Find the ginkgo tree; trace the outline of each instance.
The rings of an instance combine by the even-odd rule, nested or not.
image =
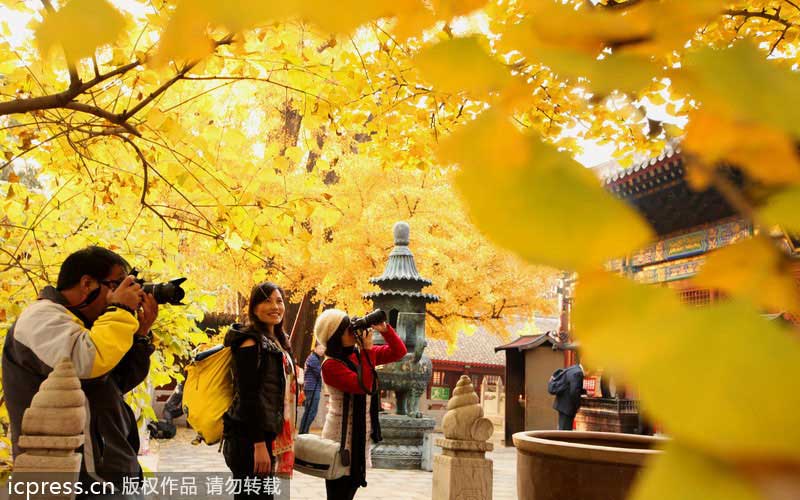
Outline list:
[[[660,150],[666,140],[682,137],[694,187],[714,186],[756,227],[798,229],[797,99],[800,82],[796,73],[800,5],[790,0],[605,0],[433,1],[262,2],[250,0],[107,4],[104,0],[71,0],[62,5],[4,1],[7,10],[32,21],[32,32],[3,24],[0,99],[5,206],[3,251],[11,278],[0,299],[12,320],[26,292],[51,274],[63,241],[83,238],[121,245],[162,273],[197,270],[208,287],[233,278],[237,289],[254,277],[274,276],[303,292],[313,288],[321,300],[356,307],[360,277],[377,272],[390,244],[386,230],[396,218],[412,219],[421,237],[418,253],[435,267],[448,300],[430,312],[442,320],[440,336],[451,337],[455,319],[479,321],[543,306],[521,298],[547,280],[546,272],[529,270],[470,231],[449,186],[455,185],[475,226],[490,240],[529,262],[580,272],[574,327],[587,359],[637,384],[644,408],[674,436],[664,457],[653,463],[634,494],[639,499],[660,498],[677,483],[686,498],[752,498],[797,493],[800,435],[793,414],[800,400],[787,375],[800,355],[796,334],[760,318],[763,308],[797,309],[796,291],[785,278],[786,257],[763,237],[711,255],[700,280],[727,292],[728,300],[701,310],[687,309],[668,291],[634,284],[603,271],[606,260],[634,251],[653,239],[653,232],[634,211],[610,195],[572,157],[585,143],[613,144],[621,164]],[[716,167],[734,163],[761,188],[747,194],[728,184]],[[715,356],[701,358],[693,347],[701,337],[715,344]],[[338,265],[352,256],[359,271],[352,273]]]
[[[140,64],[159,53],[155,44],[147,51],[135,51],[134,44],[149,37],[145,23],[129,49],[98,50],[92,60],[53,66],[41,64],[39,48],[7,31],[14,56],[2,81],[8,99],[4,101],[3,228],[4,279],[0,296],[0,321],[7,327],[44,284],[53,282],[60,262],[72,251],[88,244],[102,244],[120,252],[150,279],[189,276],[191,308],[162,308],[150,382],[154,387],[181,376],[174,361],[206,338],[193,323],[204,313],[220,307],[228,295],[246,294],[253,282],[268,278],[280,282],[296,301],[308,292],[316,299],[361,313],[366,306],[359,296],[369,289],[368,278],[380,274],[391,245],[391,225],[401,219],[411,222],[420,262],[439,278],[436,291],[446,300],[432,310],[432,336],[453,339],[459,330],[482,324],[503,335],[507,319],[553,313],[545,294],[551,287],[552,272],[523,265],[517,258],[492,248],[484,239],[475,237],[449,184],[447,169],[427,170],[432,161],[427,126],[411,135],[420,114],[401,124],[391,106],[363,105],[371,84],[395,93],[396,106],[416,107],[412,99],[433,93],[424,87],[405,94],[406,83],[381,74],[381,65],[391,61],[391,50],[363,65],[357,47],[340,51],[341,64],[331,64],[329,51],[337,50],[329,37],[316,36],[301,22],[232,37],[223,34],[215,52],[178,70]],[[387,134],[402,131],[408,138],[381,162],[374,157],[378,133]],[[261,59],[264,51],[293,44],[277,62]],[[35,33],[59,28],[73,34],[71,21],[42,24]],[[152,418],[144,385],[132,398]],[[313,49],[319,61],[307,62],[305,46]],[[341,267],[343,254],[351,256],[352,267]],[[82,53],[65,42],[66,53]],[[80,3],[70,16],[89,7]],[[115,17],[114,9],[98,12]]]

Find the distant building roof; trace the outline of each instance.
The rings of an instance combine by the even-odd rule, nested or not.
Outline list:
[[[493,366],[505,366],[505,354],[494,350],[508,341],[484,329],[479,328],[471,336],[459,331],[456,343],[455,352],[448,354],[446,340],[429,339],[425,352],[432,360],[438,360],[463,363],[472,365]],[[552,331],[557,331],[559,326],[559,318],[535,318],[536,329],[541,334]],[[526,325],[521,323],[511,333],[511,337],[518,335],[520,331],[525,329]]]
[[[502,345],[495,348],[496,352],[511,350],[523,351],[536,348],[545,344],[549,345],[552,349],[565,350],[573,350],[577,348],[577,344],[569,342],[569,336],[564,332],[549,332],[544,334],[533,336],[522,336],[507,344]]]

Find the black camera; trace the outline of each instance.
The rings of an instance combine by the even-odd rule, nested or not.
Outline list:
[[[377,309],[361,317],[352,317],[350,327],[354,333],[366,330],[374,325],[385,322],[387,318],[385,312],[379,309]]]
[[[181,301],[185,296],[185,292],[180,285],[188,279],[184,277],[171,280],[167,282],[159,283],[146,283],[144,279],[138,279],[134,281],[142,286],[144,292],[152,294],[158,304],[184,305]],[[129,274],[137,276],[139,271],[135,269]]]

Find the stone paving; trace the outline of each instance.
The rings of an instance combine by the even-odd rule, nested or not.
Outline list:
[[[151,440],[151,455],[158,472],[224,472],[228,471],[222,454],[218,452],[218,446],[196,445],[190,443],[195,434],[190,429],[179,427],[176,437],[170,440]],[[367,474],[368,488],[359,490],[356,496],[357,500],[431,500],[432,486],[432,473],[425,471],[407,471],[376,469],[370,469]],[[511,500],[516,498],[516,456],[514,447],[506,448],[499,441],[499,433],[492,440],[495,444],[495,450],[486,454],[494,463],[493,500]],[[316,500],[325,498],[325,487],[323,479],[296,473],[291,482],[291,500]]]

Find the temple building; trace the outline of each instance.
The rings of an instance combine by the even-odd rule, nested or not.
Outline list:
[[[484,414],[498,425],[502,424],[506,410],[506,383],[507,379],[506,356],[501,352],[497,352],[497,348],[508,341],[482,328],[478,328],[471,336],[461,331],[451,352],[445,340],[429,339],[427,350],[433,364],[433,374],[428,387],[423,411],[439,421],[446,410],[447,403],[461,375],[469,376],[484,408]],[[538,332],[544,334],[558,330],[559,318],[549,317],[536,317],[534,323]],[[520,336],[518,332],[525,326],[521,322],[519,328],[510,330],[512,339]]]
[[[661,155],[628,169],[616,168],[611,161],[594,169],[608,191],[635,208],[655,230],[658,240],[633,254],[609,261],[608,268],[642,283],[668,287],[677,292],[685,304],[701,307],[722,298],[720,291],[697,286],[692,279],[702,265],[708,253],[750,238],[759,231],[768,231],[794,260],[791,272],[800,282],[800,241],[776,228],[754,228],[752,223],[739,214],[714,187],[704,191],[694,191],[687,181],[685,159],[678,148],[668,147]],[[533,339],[520,338],[496,349],[505,351],[507,358],[506,431],[507,441],[514,431],[555,428],[556,412],[549,408],[553,397],[546,393],[546,372],[561,361],[565,367],[575,361],[575,346],[571,344],[568,318],[558,335]],[[621,432],[648,432],[650,427],[639,418],[637,401],[599,373],[588,373],[584,383],[588,394],[576,419],[576,429]],[[748,189],[747,180],[737,168],[725,168],[721,172],[734,187]],[[797,320],[782,311],[764,311],[788,320]],[[567,293],[562,310],[568,315],[571,300]]]

